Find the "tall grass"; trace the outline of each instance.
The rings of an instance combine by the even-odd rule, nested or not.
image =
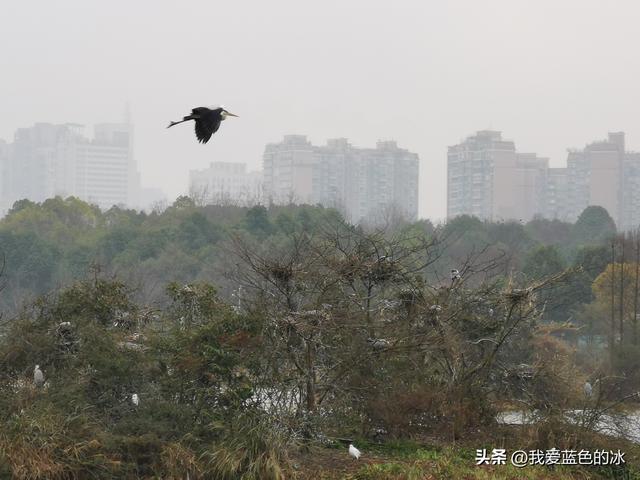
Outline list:
[[[274,431],[264,424],[246,425],[230,434],[210,452],[203,453],[203,457],[206,473],[205,477],[215,480],[283,480],[290,477],[291,470],[289,460],[286,453],[287,449],[287,442],[284,436]]]
[[[94,435],[94,427],[84,415],[64,416],[55,411],[44,408],[40,410],[33,409],[14,416],[4,424],[4,430],[0,432],[0,465],[15,479],[27,479],[31,480],[44,479],[50,480],[84,478],[88,476],[103,478],[114,478],[120,465],[118,460],[105,455],[103,445]]]

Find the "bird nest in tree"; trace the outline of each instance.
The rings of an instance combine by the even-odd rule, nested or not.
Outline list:
[[[348,280],[352,280],[358,272],[362,271],[362,262],[356,255],[350,255],[345,258],[337,263],[336,267],[336,271],[343,277]]]
[[[268,270],[271,277],[278,282],[283,283],[288,283],[293,276],[293,268],[289,265],[274,265],[270,267],[269,266]]]
[[[505,293],[506,298],[512,302],[517,303],[523,301],[527,299],[531,296],[531,291],[528,289],[513,289]]]

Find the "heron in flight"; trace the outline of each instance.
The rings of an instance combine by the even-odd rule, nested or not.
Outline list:
[[[192,113],[182,118],[182,120],[170,123],[167,128],[169,128],[177,124],[190,120],[195,120],[195,131],[198,141],[202,143],[207,143],[213,134],[219,129],[221,122],[229,116],[238,117],[238,116],[229,112],[223,107],[212,109],[205,107],[197,107],[192,109]]]

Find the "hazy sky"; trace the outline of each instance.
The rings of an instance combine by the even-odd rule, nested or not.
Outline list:
[[[494,128],[515,141],[518,149],[550,157],[552,165],[564,165],[567,147],[580,147],[615,130],[626,130],[628,147],[640,150],[640,2],[633,0],[481,0],[451,1],[293,0],[247,1],[1,0],[0,35],[0,138],[12,140],[15,129],[38,121],[92,123],[122,120],[125,102],[129,101],[136,130],[136,155],[144,186],[158,186],[173,197],[187,190],[188,170],[207,166],[210,161],[238,161],[259,168],[264,145],[290,133],[307,134],[314,143],[324,143],[328,137],[348,137],[355,146],[373,146],[378,139],[396,139],[401,146],[419,154],[421,161],[421,216],[439,218],[445,215],[446,148],[479,129]],[[192,106],[221,104],[242,118],[227,120],[208,145],[197,144],[191,124],[166,130],[167,123],[189,112]]]

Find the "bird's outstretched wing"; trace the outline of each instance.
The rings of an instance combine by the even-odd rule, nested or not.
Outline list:
[[[198,141],[202,143],[207,143],[211,137],[220,127],[221,119],[218,111],[206,109],[203,106],[192,110],[194,115],[198,115],[199,117],[195,119],[195,131]]]
[[[212,111],[212,110],[206,107],[196,107],[192,109],[192,115],[197,116],[203,116]]]

